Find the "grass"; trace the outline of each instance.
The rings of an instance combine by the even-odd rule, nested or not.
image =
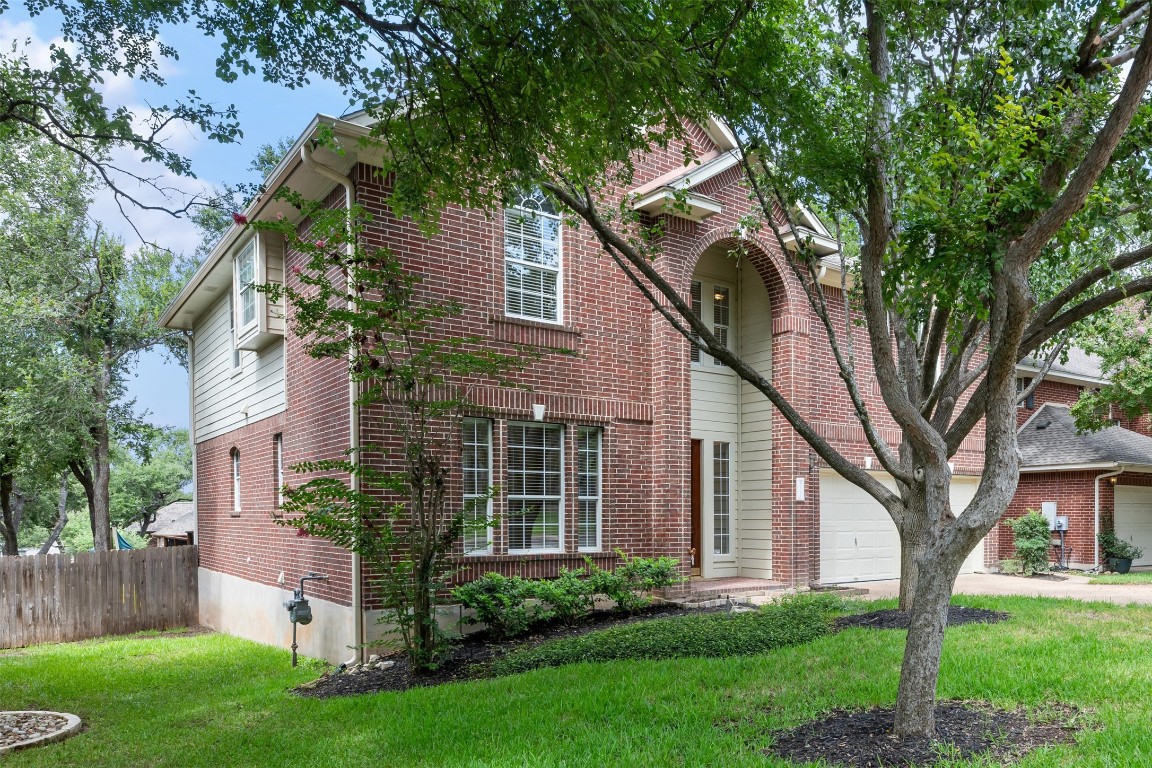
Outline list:
[[[1136,584],[1152,584],[1152,572],[1147,571],[1124,574],[1111,573],[1098,575],[1090,579],[1089,584],[1121,585]]]
[[[770,729],[797,725],[833,708],[890,705],[894,700],[904,632],[853,629],[765,654],[721,659],[686,659],[579,664],[489,680],[335,700],[301,699],[287,689],[316,675],[318,667],[290,669],[288,652],[218,635],[113,639],[0,652],[0,707],[7,709],[56,709],[80,714],[89,730],[63,743],[6,756],[5,768],[105,766],[128,768],[247,766],[291,767],[404,765],[473,768],[504,766],[782,766],[760,754]],[[1005,707],[1041,707],[1059,701],[1093,710],[1098,729],[1081,733],[1077,743],[1034,752],[1020,765],[1089,768],[1152,764],[1152,658],[1146,639],[1152,630],[1152,608],[1023,598],[958,598],[964,605],[1009,611],[1014,618],[1001,624],[961,626],[948,631],[939,689],[941,697],[986,700]]]

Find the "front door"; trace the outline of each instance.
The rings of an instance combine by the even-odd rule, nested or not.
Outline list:
[[[701,487],[701,440],[691,440],[691,499],[690,503],[691,517],[691,535],[690,540],[691,574],[698,577],[701,573],[701,526],[702,510]]]

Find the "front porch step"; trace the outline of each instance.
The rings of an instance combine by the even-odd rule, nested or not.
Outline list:
[[[731,595],[744,597],[761,596],[785,590],[788,585],[766,579],[738,578],[706,579],[698,579],[690,582],[688,592],[687,599],[696,600],[722,597]]]

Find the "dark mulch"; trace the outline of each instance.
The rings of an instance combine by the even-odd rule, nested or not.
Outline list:
[[[986,753],[997,761],[1012,760],[1038,747],[1070,741],[1075,729],[1068,724],[1073,720],[1074,710],[1062,708],[1047,712],[1045,719],[1030,718],[1025,711],[1003,711],[983,703],[939,702],[936,711],[936,738],[899,738],[892,734],[894,714],[891,708],[854,712],[836,710],[821,720],[775,734],[769,753],[800,763],[822,760],[831,765],[869,768],[934,765],[943,759],[968,759]]]
[[[840,617],[833,621],[833,631],[855,627],[877,629],[908,629],[910,622],[910,614],[896,609],[888,609]],[[1008,613],[983,609],[949,605],[948,626],[955,626],[974,623],[989,624],[1007,620],[1010,616]]]
[[[492,636],[486,631],[476,632],[451,643],[443,661],[435,671],[417,673],[403,654],[389,657],[396,664],[387,670],[368,669],[349,674],[333,669],[316,680],[293,689],[300,695],[317,698],[371,693],[383,691],[401,691],[416,687],[427,687],[488,677],[491,662],[512,652],[558,638],[578,635],[612,626],[660,618],[698,614],[709,609],[685,609],[677,605],[666,603],[651,606],[637,614],[630,616],[607,611],[595,611],[573,627],[554,622],[538,626],[528,635],[510,640],[503,640]]]

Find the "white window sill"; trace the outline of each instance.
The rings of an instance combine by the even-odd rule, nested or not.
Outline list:
[[[508,555],[529,555],[552,554],[565,554],[564,549],[508,549]]]

